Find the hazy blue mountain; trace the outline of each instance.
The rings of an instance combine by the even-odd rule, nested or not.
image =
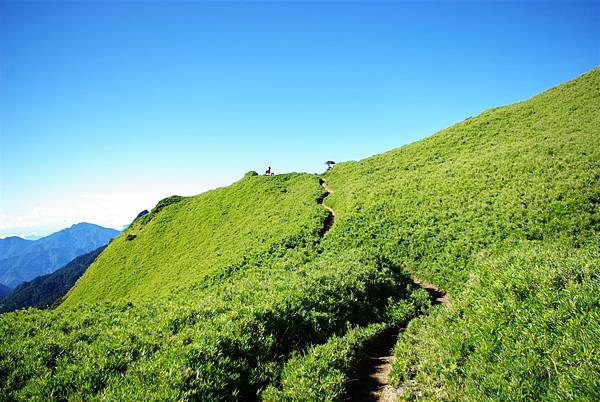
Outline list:
[[[88,223],[79,223],[68,228],[37,240],[27,240],[17,237],[11,237],[0,240],[0,283],[13,288],[21,283],[42,275],[50,274],[78,256],[89,252],[107,244],[109,240],[118,235],[120,231]]]
[[[11,288],[8,287],[0,283],[0,298],[6,295],[11,292]]]
[[[32,241],[24,239],[20,237],[12,236],[0,240],[0,260],[2,260],[9,257],[23,254],[23,250],[25,250],[31,245]]]
[[[50,274],[37,277],[30,282],[24,282],[12,291],[8,288],[9,292],[4,298],[0,298],[0,313],[8,312],[23,308],[29,307],[48,308],[67,293],[72,286],[87,269],[96,258],[107,246],[103,246],[91,252],[77,257],[73,260],[63,267]]]

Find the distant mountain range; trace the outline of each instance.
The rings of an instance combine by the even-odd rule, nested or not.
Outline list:
[[[47,308],[51,306],[65,295],[73,285],[94,261],[97,257],[107,246],[103,246],[91,252],[77,257],[73,260],[63,267],[50,274],[37,277],[30,282],[24,282],[11,291],[9,288],[5,287],[9,292],[4,298],[0,298],[0,313],[8,312],[23,308],[30,307]]]
[[[0,297],[2,297],[11,292],[11,289],[8,287],[0,283]]]
[[[69,290],[106,247],[107,246],[103,246],[91,252],[77,257],[66,265],[50,274],[39,276],[30,282],[24,282],[18,286],[11,292],[9,288],[5,287],[9,292],[4,298],[0,297],[0,313],[4,313],[28,307],[48,308],[65,295]]]
[[[68,228],[37,240],[28,240],[18,237],[10,237],[0,240],[0,284],[13,288],[25,281],[29,281],[39,276],[51,273],[62,267],[76,257],[89,252],[107,244],[109,240],[117,236],[120,232],[114,229],[106,228],[91,223],[79,223]]]

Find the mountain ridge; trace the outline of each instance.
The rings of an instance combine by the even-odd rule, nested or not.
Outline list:
[[[64,266],[49,274],[36,277],[29,282],[24,282],[0,298],[0,313],[4,313],[28,307],[36,307],[42,309],[48,308],[59,301],[70,289],[76,281],[85,271],[89,266],[107,246],[102,246],[97,249],[89,253],[84,254],[77,257]]]
[[[48,274],[61,267],[76,257],[97,248],[102,245],[107,244],[110,239],[116,236],[119,232],[115,230],[90,223],[82,222],[56,232],[36,240],[28,240],[17,237],[11,237],[0,240],[0,282],[10,287],[14,287],[20,283],[34,278],[38,276]]]
[[[1,298],[6,295],[12,291],[12,289],[0,283],[0,298]]]

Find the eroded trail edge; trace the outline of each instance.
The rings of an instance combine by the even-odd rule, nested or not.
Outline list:
[[[389,402],[396,401],[399,392],[389,383],[389,377],[395,344],[399,335],[406,327],[409,321],[384,331],[366,343],[364,351],[364,357],[356,363],[353,371],[354,375],[349,384],[348,395],[350,401],[380,401]],[[325,191],[317,201],[329,212],[318,233],[320,237],[324,236],[331,228],[336,218],[336,214],[332,207],[325,205],[324,201],[333,191],[327,184],[323,178],[318,180]],[[428,292],[432,306],[439,305],[449,305],[449,300],[445,291],[426,281],[419,279],[413,279],[413,283]]]
[[[317,201],[328,211],[328,215],[325,220],[322,228],[318,232],[319,236],[321,237],[330,230],[334,222],[336,215],[334,210],[330,207],[324,204],[324,199],[334,192],[328,186],[325,180],[320,179],[320,185],[325,189],[325,193]]]
[[[387,330],[370,340],[365,346],[363,358],[356,363],[353,377],[348,386],[348,396],[350,401],[382,401],[387,402],[396,401],[399,392],[389,383],[389,377],[395,344],[399,334],[407,327],[408,321],[398,326]],[[449,305],[449,300],[445,292],[431,283],[418,279],[413,279],[414,283],[428,292],[432,305]]]

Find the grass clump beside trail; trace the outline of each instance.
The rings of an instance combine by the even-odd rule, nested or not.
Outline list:
[[[320,238],[328,214],[321,204],[325,192],[315,175],[299,174],[263,177],[250,174],[234,185],[193,197],[170,197],[140,219],[109,245],[67,296],[62,306],[52,311],[25,310],[0,316],[0,400],[172,400],[343,399],[350,366],[370,336],[393,322],[390,314],[398,306],[406,306],[408,315],[420,306],[407,272],[447,290],[453,305],[431,308],[432,314],[413,319],[397,344],[392,376],[404,398],[421,397],[446,400],[598,399],[598,244],[600,224],[600,68],[519,104],[489,110],[424,140],[362,161],[341,163],[323,176],[334,192],[323,201],[336,211],[334,225]]]

